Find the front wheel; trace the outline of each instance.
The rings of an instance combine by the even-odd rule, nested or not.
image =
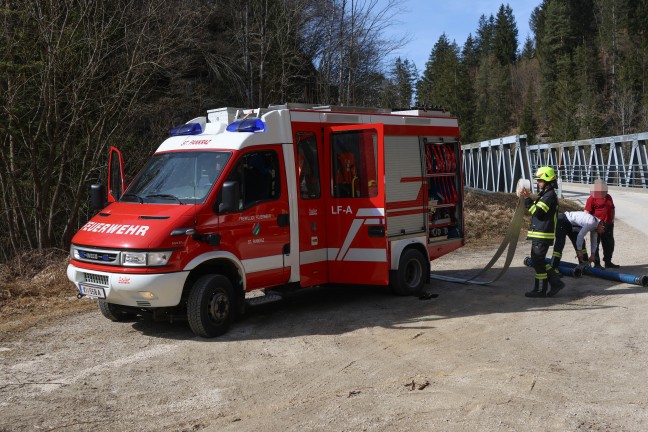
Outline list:
[[[231,282],[225,277],[221,275],[205,275],[198,279],[194,284],[189,294],[187,302],[187,317],[191,329],[196,335],[209,338],[221,335],[227,332],[233,317],[235,308],[233,302],[233,288]]]
[[[392,290],[395,294],[404,296],[411,295],[418,295],[422,289],[426,279],[425,273],[427,269],[426,263],[422,253],[415,249],[407,249],[401,256],[398,269],[390,282]]]

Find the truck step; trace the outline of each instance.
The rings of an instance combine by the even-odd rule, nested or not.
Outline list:
[[[246,298],[246,304],[249,306],[257,306],[270,303],[279,301],[284,298],[278,293],[266,293],[265,295],[255,296],[257,297]]]

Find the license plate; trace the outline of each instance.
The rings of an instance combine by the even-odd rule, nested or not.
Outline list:
[[[98,287],[80,283],[79,288],[80,293],[88,297],[92,298],[96,298],[105,299],[105,292],[103,288]]]

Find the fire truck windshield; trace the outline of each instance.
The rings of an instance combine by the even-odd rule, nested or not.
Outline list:
[[[201,152],[175,152],[155,154],[121,197],[120,201],[125,202],[175,204],[196,204],[203,203],[206,199],[230,158],[231,152],[225,152],[200,151]]]

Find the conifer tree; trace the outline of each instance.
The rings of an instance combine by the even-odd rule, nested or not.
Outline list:
[[[479,132],[480,140],[493,138],[508,132],[510,128],[511,119],[510,100],[511,78],[508,66],[501,66],[494,56],[483,57],[476,83],[477,101],[476,123],[480,125]]]
[[[527,90],[520,125],[520,134],[527,134],[527,144],[534,144],[536,141],[536,136],[538,132],[538,126],[534,114],[534,96],[533,87],[530,83]]]
[[[469,35],[462,49],[461,60],[461,65],[459,79],[459,103],[457,114],[461,123],[462,138],[462,142],[468,143],[476,141],[478,136],[478,127],[476,123],[477,103],[476,94],[474,85],[479,69],[480,60],[475,39]]]
[[[381,105],[392,108],[409,108],[412,103],[414,88],[417,77],[417,73],[416,66],[407,59],[403,60],[399,57],[395,61],[389,73],[389,79],[387,80],[386,89],[384,97],[384,101]]]
[[[480,60],[480,56],[478,44],[476,39],[470,34],[469,34],[463,47],[461,55],[462,63],[469,71],[476,71],[479,66]]]
[[[528,36],[526,37],[521,53],[520,58],[522,59],[529,60],[535,57],[535,47],[532,39]]]
[[[455,42],[450,43],[445,33],[440,36],[431,53],[425,69],[421,78],[417,84],[417,97],[420,103],[432,105],[441,106],[451,111],[455,111],[459,103],[457,92],[457,78],[459,71],[459,49]]]
[[[602,124],[601,119],[604,108],[603,101],[597,88],[596,58],[592,56],[588,47],[581,45],[574,52],[574,69],[571,75],[574,77],[576,90],[574,94],[576,101],[576,110],[574,114],[577,124],[578,131],[576,138],[582,139],[596,136],[603,132],[601,128]]]
[[[648,23],[648,2],[644,0],[627,0],[627,24],[628,38],[630,42],[628,49],[628,57],[634,92],[636,92],[641,105],[641,114],[643,125],[643,131],[648,127],[648,29],[646,23]]]
[[[493,43],[495,28],[495,20],[492,14],[488,17],[485,15],[481,15],[478,23],[478,27],[476,33],[476,44],[478,53],[481,57],[489,55],[493,53]]]
[[[512,9],[508,6],[501,5],[496,17],[493,36],[493,51],[500,64],[506,65],[515,63],[517,59],[518,41],[518,31]]]

